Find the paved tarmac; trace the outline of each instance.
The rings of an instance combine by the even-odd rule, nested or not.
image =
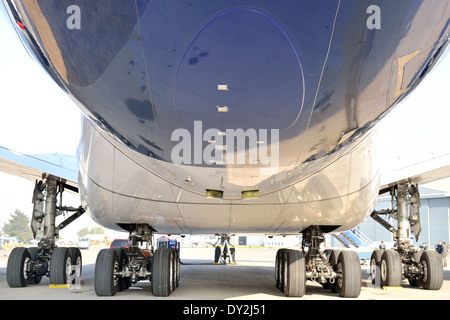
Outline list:
[[[123,299],[144,300],[223,300],[227,299],[254,300],[295,300],[288,298],[275,287],[274,278],[274,262],[277,249],[261,249],[253,248],[237,249],[237,265],[212,265],[214,249],[210,248],[181,248],[181,282],[179,288],[168,298],[156,298],[151,295],[151,284],[147,281],[138,282],[128,290],[118,293],[113,297],[97,297],[94,291],[94,265],[96,257],[101,247],[92,246],[89,250],[82,250],[83,264],[82,283],[80,288],[76,289],[58,288],[49,288],[49,279],[44,277],[39,285],[29,285],[24,288],[9,288],[6,281],[6,272],[7,258],[1,254],[0,261],[0,300],[36,300],[45,299],[68,300],[119,300]],[[411,288],[407,281],[403,281],[401,290],[385,291],[378,288],[373,288],[369,278],[369,269],[367,263],[362,268],[362,287],[361,294],[356,300],[445,300],[450,299],[450,268],[444,268],[444,284],[440,291],[430,291],[419,288]],[[346,300],[331,292],[323,289],[321,285],[308,281],[306,293],[300,300]]]

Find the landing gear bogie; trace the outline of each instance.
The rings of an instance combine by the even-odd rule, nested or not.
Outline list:
[[[81,277],[81,254],[78,248],[72,248],[58,247],[53,250],[51,256],[43,256],[39,252],[38,248],[16,248],[12,251],[8,260],[7,271],[7,282],[10,287],[24,287],[28,285],[39,284],[44,276],[49,276],[50,284],[57,285],[74,285]]]
[[[77,188],[68,185],[64,179],[51,175],[43,174],[41,182],[36,181],[35,188],[33,192],[33,209],[31,227],[34,238],[36,238],[37,232],[43,228],[43,237],[39,242],[37,247],[28,248],[15,248],[8,259],[7,274],[8,285],[11,287],[23,287],[29,284],[40,284],[42,277],[46,276],[50,278],[50,284],[65,285],[75,284],[81,277],[82,262],[80,250],[77,248],[56,247],[56,242],[60,231],[83,214],[86,211],[81,206],[77,208],[64,206],[62,204],[62,196],[65,189],[69,189],[74,192],[78,192]],[[64,212],[73,212],[73,214],[58,225],[56,225],[56,217]]]
[[[371,273],[372,283],[382,287],[396,287],[401,286],[402,279],[407,279],[409,283],[412,287],[422,287],[429,290],[438,290],[442,287],[443,281],[443,271],[442,262],[436,252],[430,251],[421,252],[414,248],[409,239],[410,231],[414,234],[417,242],[421,230],[419,209],[420,207],[420,198],[418,186],[406,182],[397,184],[385,189],[381,190],[380,194],[387,192],[391,194],[392,202],[391,209],[375,211],[370,216],[393,234],[397,244],[395,250],[375,250],[371,258]],[[382,214],[386,214],[397,220],[397,230],[378,215]]]
[[[235,247],[231,244],[231,238],[229,234],[221,234],[223,235],[219,235],[219,237],[215,245],[214,258],[214,264],[236,264],[236,251]]]
[[[278,289],[289,297],[302,297],[306,292],[306,280],[317,282],[322,285],[324,289],[329,289],[334,293],[339,293],[340,296],[345,297],[354,298],[359,296],[361,289],[361,268],[359,258],[356,253],[351,251],[329,250],[327,256],[320,251],[320,245],[324,240],[323,234],[320,228],[313,226],[303,232],[302,250],[283,249],[277,250],[275,265],[275,282]]]
[[[173,293],[180,283],[180,259],[178,251],[176,248],[161,247],[154,252],[152,242],[153,229],[149,226],[145,224],[131,224],[123,227],[130,232],[129,243],[131,245],[127,248],[118,248],[104,249],[99,253],[95,267],[95,291],[98,296],[112,296],[119,292],[128,289],[131,285],[140,281],[151,281],[152,295],[166,297]]]

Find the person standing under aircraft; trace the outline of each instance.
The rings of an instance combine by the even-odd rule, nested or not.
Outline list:
[[[447,267],[447,256],[448,250],[447,246],[445,242],[443,242],[443,266],[446,267]]]
[[[442,260],[442,264],[444,265],[444,246],[441,240],[440,239],[438,243],[435,247],[436,252],[440,255]]]

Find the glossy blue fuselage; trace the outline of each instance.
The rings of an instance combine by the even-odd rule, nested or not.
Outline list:
[[[281,142],[280,158],[286,167],[330,152],[345,134],[369,125],[393,105],[426,74],[428,65],[448,38],[448,3],[444,1],[285,1],[281,3],[272,1],[118,1],[100,0],[56,1],[42,0],[33,5],[31,1],[20,1],[33,25],[28,26],[57,79],[93,119],[131,147],[148,156],[171,162],[171,151],[176,142],[170,140],[173,130],[184,128],[193,132],[194,121],[202,121],[203,129],[279,129]],[[71,14],[66,8],[75,4],[80,10],[79,30],[67,28]],[[398,59],[407,56],[406,63],[399,68]],[[218,106],[228,106],[228,112],[218,112]],[[370,5],[378,5],[379,13],[370,10]],[[218,85],[226,85],[228,90],[218,90]],[[418,50],[418,54],[407,58]]]

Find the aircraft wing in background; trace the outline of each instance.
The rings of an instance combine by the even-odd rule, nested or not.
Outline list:
[[[407,140],[414,141],[421,148],[396,148],[395,143],[391,144],[386,143],[386,137],[381,146],[381,155],[385,157],[382,162],[380,178],[380,195],[389,192],[391,196],[396,198],[396,205],[392,208],[384,210],[374,211],[370,216],[391,232],[395,228],[386,221],[379,215],[392,214],[398,215],[401,209],[408,222],[417,242],[422,229],[419,212],[421,205],[419,190],[417,186],[442,179],[450,177],[450,145],[444,141],[448,134],[446,127],[440,126],[439,132],[434,132],[428,135],[417,131],[407,131],[411,134],[405,137],[401,130],[393,134],[391,133],[391,137],[397,137],[400,142]],[[433,137],[440,137],[434,140]]]
[[[380,180],[380,190],[396,184],[409,182],[410,183],[424,184],[445,178],[450,177],[450,153],[448,153],[435,156],[436,155],[431,154],[429,159],[419,161],[415,163],[410,163],[404,166],[400,166],[395,168],[392,168],[388,171],[382,173]]]
[[[78,187],[78,172],[76,156],[74,155],[62,154],[25,154],[11,150],[0,145],[0,171],[29,180],[38,180],[42,179],[42,173],[50,174],[65,179],[67,184],[76,188]]]

